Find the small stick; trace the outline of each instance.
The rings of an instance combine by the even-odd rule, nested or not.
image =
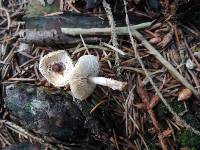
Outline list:
[[[90,49],[98,49],[104,51],[110,51],[108,52],[113,51],[105,47],[97,45],[92,45],[86,44],[87,48]],[[73,50],[72,56],[73,55],[74,55],[80,52],[85,50],[85,49],[84,45],[83,47],[78,48],[74,50],[75,49],[74,48],[70,50]]]
[[[0,10],[5,11],[7,18],[7,29],[9,29],[11,24],[11,19],[7,9],[3,8],[0,8]]]
[[[141,134],[139,132],[139,135],[143,143],[146,148],[146,150],[150,150],[149,149],[146,142],[145,141]]]
[[[194,56],[192,51],[187,42],[185,38],[184,37],[184,42],[190,56],[193,61],[200,70],[200,64]]]
[[[6,145],[11,145],[11,144],[0,132],[0,138],[1,138],[3,143]]]
[[[106,102],[108,101],[104,100],[102,101],[101,101],[97,104],[90,110],[90,114],[91,114],[101,105]]]
[[[114,140],[117,150],[120,150],[119,147],[117,140],[116,134],[114,129],[113,131]]]
[[[72,2],[67,0],[68,1],[66,1],[70,8],[76,12],[77,13],[82,13],[80,11],[73,6]]]
[[[36,81],[37,79],[23,78],[9,78],[8,81]]]
[[[110,35],[111,33],[111,28],[107,27],[109,28],[88,28],[90,29],[82,28],[61,28],[61,31],[65,34],[74,36],[82,34],[83,35]],[[147,23],[143,23],[136,25],[131,25],[130,28],[131,31],[135,29],[136,30],[146,28],[152,25],[152,22],[145,22]],[[116,28],[115,32],[119,35],[128,35],[128,29],[125,25],[125,27],[116,27]]]
[[[81,34],[80,33],[80,37],[82,41],[83,45],[85,48],[88,54],[90,54],[90,53],[83,38]]]
[[[103,42],[102,44],[107,47],[110,48],[116,52],[124,56],[125,55],[127,54],[118,48]]]
[[[62,12],[56,12],[52,13],[44,15],[45,16],[51,16],[60,15],[64,13]]]
[[[118,43],[117,39],[116,26],[113,16],[110,5],[105,1],[107,0],[103,0],[103,1],[102,3],[107,15],[109,22],[109,23],[111,27],[111,40],[114,47],[118,48],[119,43]],[[115,64],[118,65],[119,65],[119,57],[118,52],[115,52]]]

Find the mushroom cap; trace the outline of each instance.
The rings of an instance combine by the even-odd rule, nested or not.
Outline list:
[[[69,74],[72,70],[74,67],[72,59],[69,56],[67,52],[63,50],[59,50],[59,51],[52,52],[46,55],[42,58],[41,59],[39,63],[39,70],[43,76],[47,79],[47,81],[53,84],[53,85],[57,87],[61,87],[66,85],[70,82],[68,81],[69,77]]]
[[[91,76],[95,77],[96,76],[99,74],[99,70],[100,68],[98,60],[96,56],[90,55],[85,55],[81,57],[80,57],[75,65],[75,66],[70,74],[69,81],[70,87],[74,97],[80,100],[81,100],[85,99],[91,95],[94,90],[96,86],[94,83],[92,83],[88,82],[88,77]]]

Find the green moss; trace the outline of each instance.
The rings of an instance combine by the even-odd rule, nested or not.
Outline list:
[[[166,122],[167,121],[161,121],[164,120],[167,118],[170,118],[171,116],[171,114],[166,107],[161,101],[154,109],[156,115],[160,125],[161,130],[164,129],[168,128],[168,126]],[[185,109],[184,105],[182,105],[184,104],[175,100],[169,103],[170,105],[177,114],[178,114],[184,111]]]
[[[192,150],[195,150],[200,148],[200,136],[197,135],[192,133],[189,131],[185,129],[182,129],[178,134],[177,136],[177,140],[178,144],[182,147],[187,147]]]
[[[168,114],[169,113],[167,109],[163,103],[161,101],[154,109],[156,114],[158,118],[165,118]]]
[[[26,12],[26,16],[39,16],[55,12],[59,11],[59,6],[56,4],[50,4],[52,5],[45,4],[47,5],[43,7],[39,1],[31,1],[31,2],[28,6]]]
[[[192,50],[195,52],[199,52],[200,51],[200,47],[196,47],[196,48]]]
[[[181,112],[185,111],[185,108],[183,103],[178,101],[179,100],[174,100],[171,104],[171,106],[174,110],[175,111],[178,113],[183,113]]]
[[[161,101],[155,108],[155,112],[158,118],[159,120],[159,118],[163,118],[167,117],[171,115],[167,108],[166,107]],[[169,103],[170,105],[176,113],[180,113],[184,111],[185,109],[184,105],[182,104],[184,103],[179,102],[176,100],[172,101],[171,103]]]
[[[156,106],[155,111],[158,116],[158,117],[162,117],[160,118],[165,117],[169,115],[170,115],[168,110],[162,102],[161,102]],[[184,104],[175,100],[169,103],[170,105],[176,113],[180,113],[184,111],[185,109],[184,105],[182,105]]]
[[[157,138],[152,138],[152,135],[147,132],[146,131],[145,135],[144,139],[145,138],[149,149],[152,150],[156,150],[156,148],[157,148],[155,144],[157,141],[156,142]]]
[[[57,6],[55,5],[48,5],[44,7],[44,12],[48,13],[52,13],[58,11],[59,10]]]
[[[200,130],[200,121],[199,120],[195,115],[191,114],[187,114],[185,115],[184,115],[183,119],[187,121],[186,122],[192,126],[193,127],[199,130]]]

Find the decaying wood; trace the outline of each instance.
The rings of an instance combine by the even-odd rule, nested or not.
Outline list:
[[[28,29],[20,31],[19,35],[20,35],[19,41],[22,42],[31,44],[44,45],[51,45],[49,46],[58,45],[65,45],[67,48],[67,45],[71,45],[76,44],[81,42],[81,39],[79,37],[75,37],[69,36],[63,34],[57,30],[55,29],[50,30],[46,30],[36,31],[31,29]],[[102,38],[88,37],[87,37],[83,39],[86,41],[95,42],[96,42]]]
[[[96,42],[96,41],[101,39],[102,40],[102,36],[111,34],[112,28],[114,27],[109,28],[109,24],[107,20],[105,19],[101,19],[98,17],[77,14],[68,12],[61,15],[51,16],[47,16],[31,17],[25,18],[25,24],[26,30],[21,31],[20,35],[21,35],[19,40],[22,42],[27,43],[33,43],[37,45],[64,45],[62,44],[68,45],[66,44],[71,45],[76,44],[80,42],[82,42],[79,35],[81,34],[94,35],[99,36],[97,37],[89,37],[91,36],[84,37],[84,41],[87,43],[88,42]],[[127,27],[115,27],[115,34],[119,34],[122,35],[127,34]],[[133,25],[132,27],[137,29],[141,29],[147,27],[151,25],[151,22],[146,22],[148,23],[144,23],[137,25]],[[122,24],[119,20],[120,23],[115,23],[119,26]],[[77,37],[71,36],[69,35],[78,35]],[[103,37],[104,40],[106,38],[104,37]]]
[[[51,45],[49,46],[56,45],[67,45],[67,44],[71,45],[76,44],[81,42],[81,38],[80,38],[76,35],[81,35],[79,34],[86,35],[95,35],[99,37],[84,37],[84,41],[89,42],[96,42],[103,38],[100,36],[112,34],[111,33],[111,28],[106,28],[108,27],[104,28],[89,28],[91,29],[83,28],[61,28],[62,33],[61,31],[55,29],[47,30],[41,30],[37,31],[33,29],[29,29],[21,30],[19,33],[19,37],[20,35],[19,41],[22,42],[31,44],[44,45]],[[131,30],[136,29],[140,29],[149,27],[152,23],[153,22],[148,22],[140,24],[131,26]],[[128,33],[127,27],[116,27],[116,33],[120,35],[127,35]]]
[[[107,20],[99,18],[99,17],[92,16],[74,13],[67,12],[61,15],[47,16],[45,16],[29,17],[24,19],[25,21],[25,28],[28,29],[47,30],[55,29],[59,30],[61,28],[66,28],[64,27],[73,28],[95,28],[95,27],[99,28],[104,27],[108,27],[109,25]]]

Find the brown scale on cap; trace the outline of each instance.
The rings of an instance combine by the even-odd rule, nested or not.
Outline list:
[[[61,62],[57,62],[59,63],[54,63],[51,67],[54,72],[62,73],[63,72],[65,68],[63,63]]]

